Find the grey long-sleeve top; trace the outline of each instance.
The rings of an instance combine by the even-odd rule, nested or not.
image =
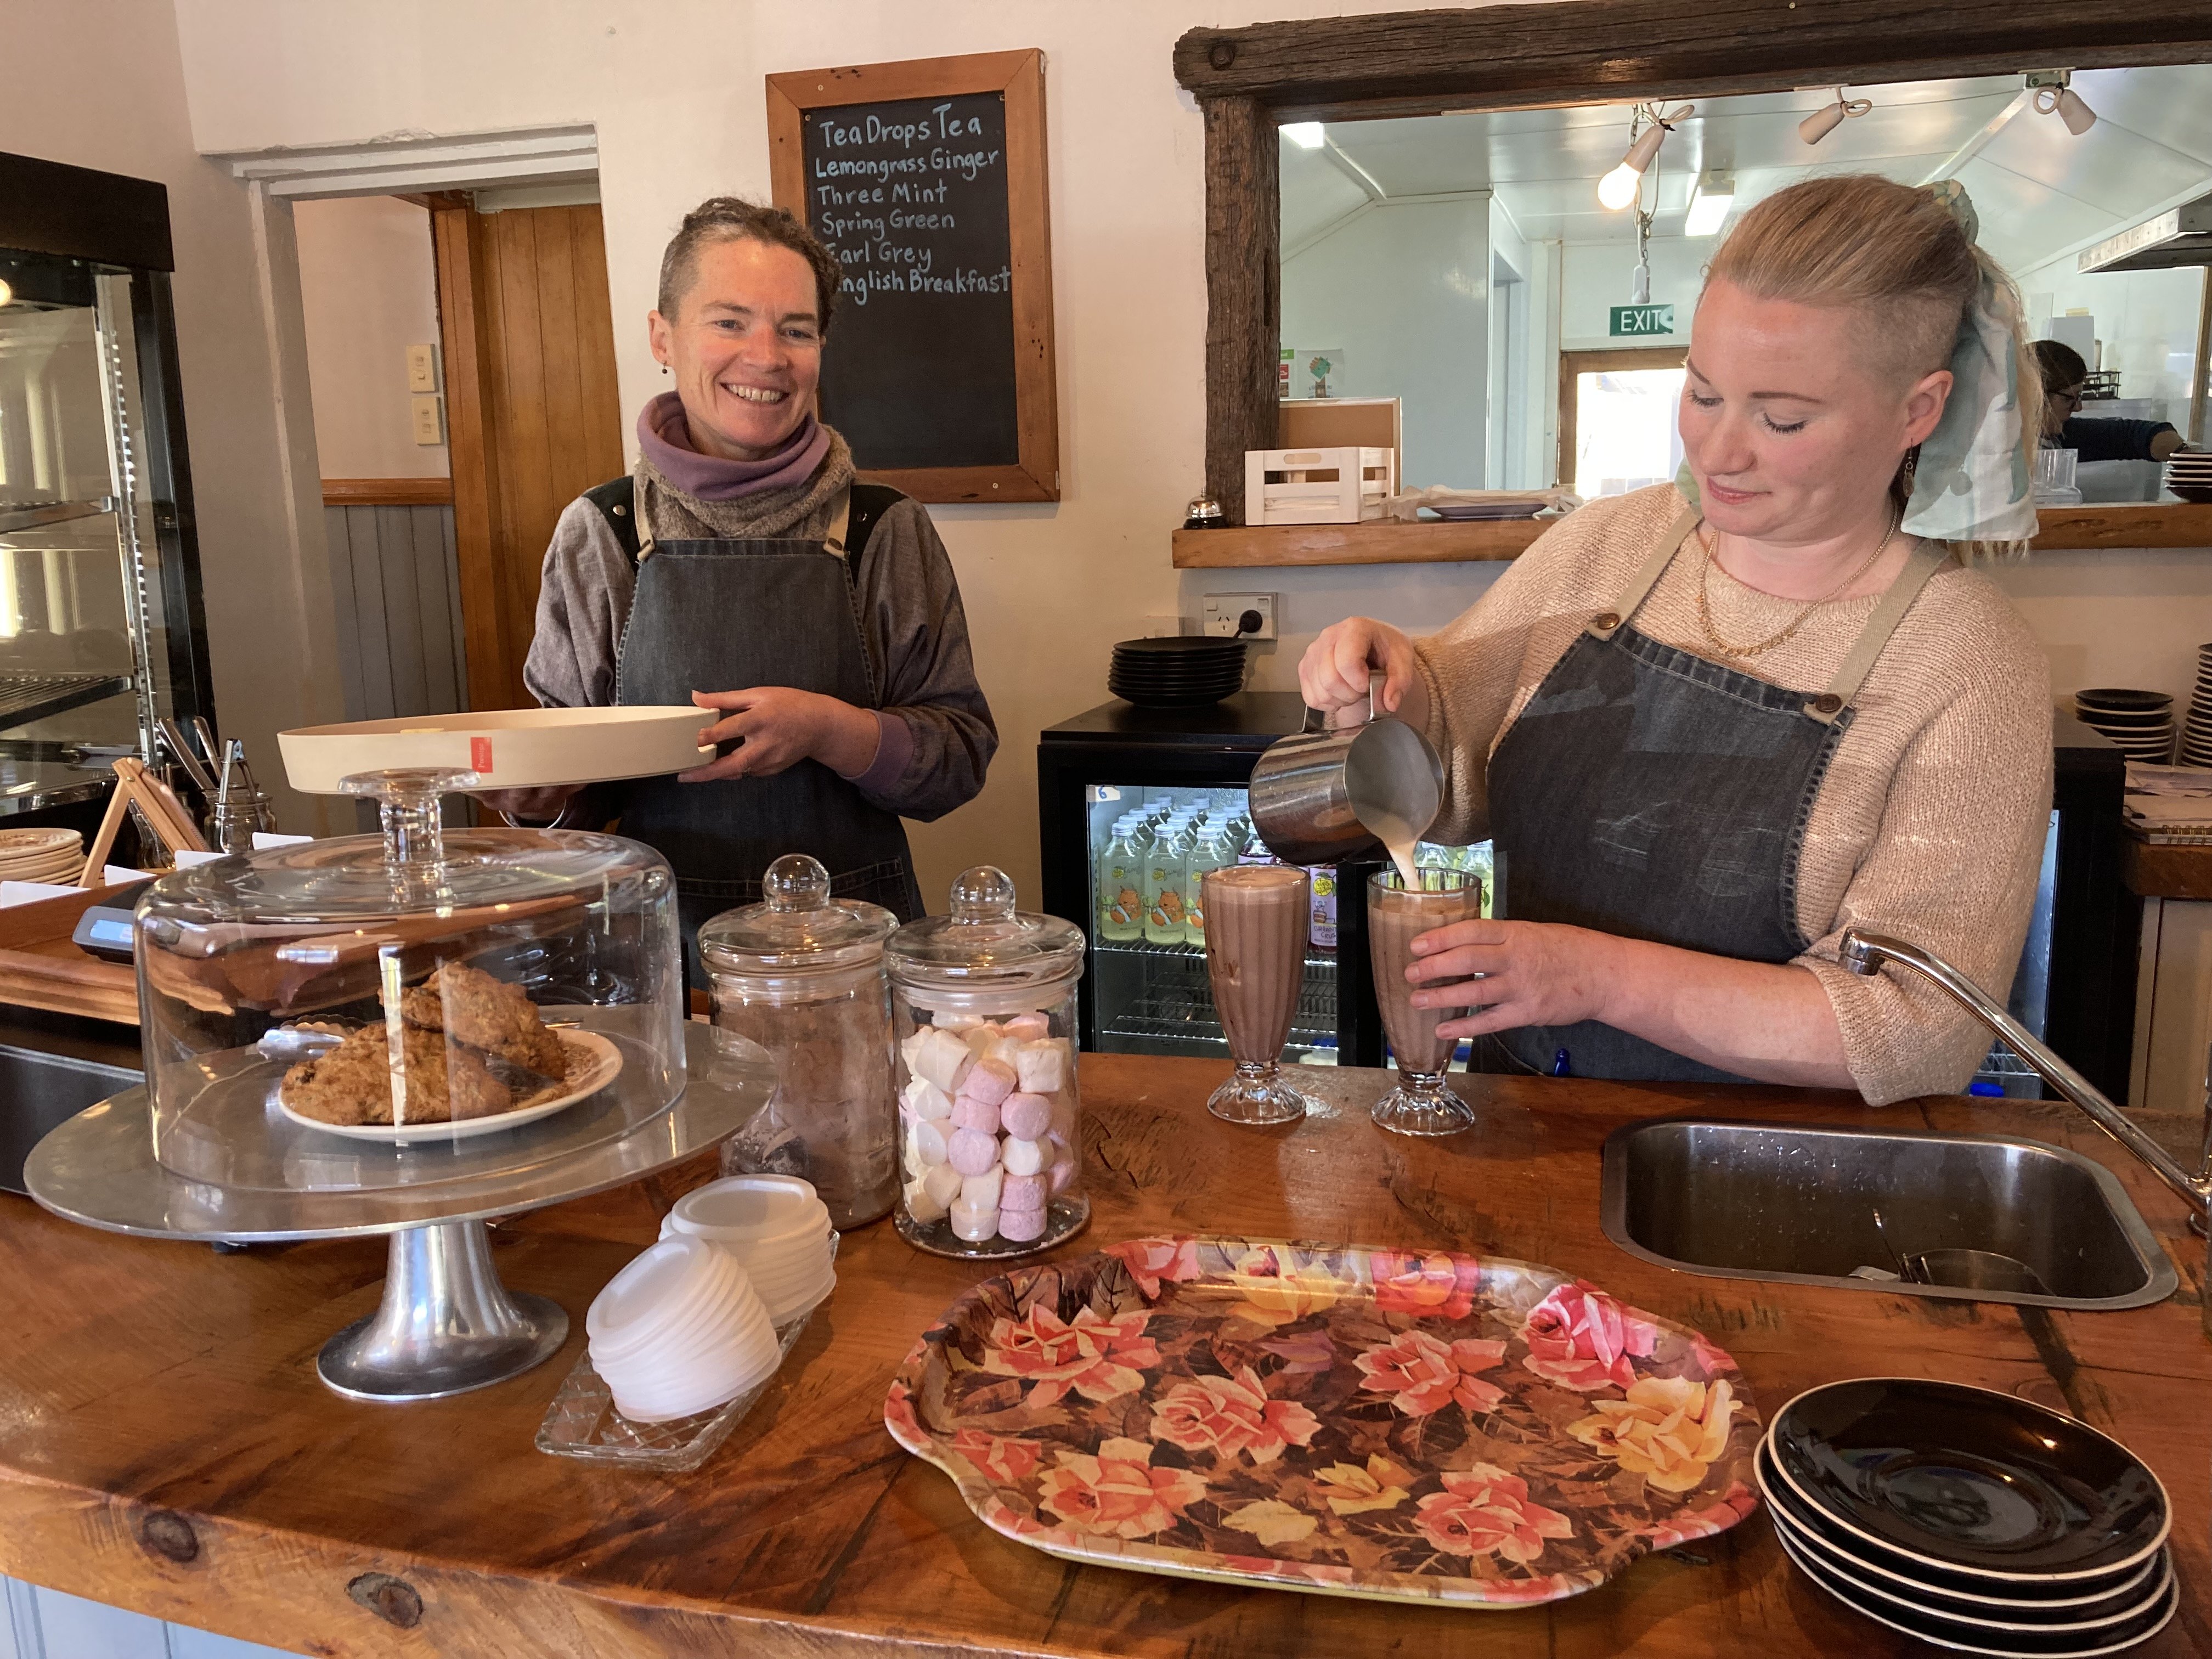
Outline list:
[[[925,821],[939,817],[978,793],[999,742],[994,721],[975,678],[963,608],[948,556],[921,504],[902,498],[878,520],[854,569],[856,607],[872,680],[878,690],[878,748],[871,767],[851,780],[870,803],[901,816]],[[544,707],[609,706],[615,702],[617,656],[635,592],[635,570],[599,508],[580,497],[563,510],[544,559],[533,640],[524,670],[526,687]]]

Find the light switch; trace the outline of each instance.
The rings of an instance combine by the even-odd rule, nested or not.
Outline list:
[[[443,423],[442,398],[437,395],[416,395],[411,398],[414,441],[419,446],[434,446],[446,442]]]
[[[411,344],[406,349],[408,387],[411,393],[433,393],[441,392],[439,349],[434,343]]]

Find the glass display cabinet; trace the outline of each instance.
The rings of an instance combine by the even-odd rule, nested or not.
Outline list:
[[[165,189],[157,183],[0,154],[0,818],[104,796],[118,756],[163,762],[157,721],[211,715],[169,274],[172,264]]]

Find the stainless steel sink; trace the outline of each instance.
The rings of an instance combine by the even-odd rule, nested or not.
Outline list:
[[[1602,1228],[1616,1245],[1646,1260],[1696,1273],[1951,1298],[2107,1310],[2148,1305],[2174,1292],[2177,1273],[2117,1179],[2095,1161],[2046,1143],[2002,1137],[1678,1118],[1629,1125],[1609,1136],[1603,1151]],[[1894,1273],[1899,1257],[1943,1249],[1995,1251],[2027,1265],[2052,1293],[2045,1295],[1852,1276],[1856,1269]]]

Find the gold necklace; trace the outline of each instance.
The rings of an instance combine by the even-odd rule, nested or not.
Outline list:
[[[1705,526],[1701,520],[1697,533],[1703,556],[1698,598],[1698,617],[1706,641],[1722,657],[1747,661],[1778,647],[1793,636],[1817,608],[1828,603],[1856,582],[1878,561],[1897,533],[1900,521],[1893,518],[1887,532],[1868,558],[1822,597],[1806,602],[1790,623],[1779,631],[1756,643],[1737,647],[1721,637],[1712,621],[1709,599],[1710,573],[1715,563],[1715,539],[1708,540]]]

